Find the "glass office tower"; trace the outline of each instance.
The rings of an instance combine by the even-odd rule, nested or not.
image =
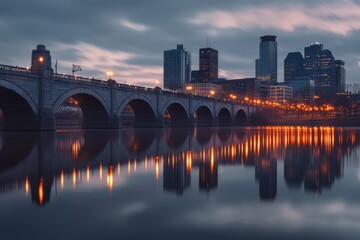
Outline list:
[[[190,82],[191,74],[191,56],[189,52],[185,51],[182,44],[178,44],[176,49],[168,50],[164,51],[164,88],[172,90],[178,90],[182,89],[184,84]]]
[[[271,35],[260,36],[261,41],[259,45],[259,59],[256,59],[256,78],[263,81],[268,81],[270,85],[271,84],[276,84],[277,82],[277,45],[276,38],[278,37]]]
[[[320,101],[326,101],[330,100],[334,98],[336,94],[336,88],[335,65],[335,60],[333,56],[331,51],[327,49],[323,49],[323,44],[315,43],[305,48],[305,70],[306,76],[315,81],[315,96],[319,97]]]

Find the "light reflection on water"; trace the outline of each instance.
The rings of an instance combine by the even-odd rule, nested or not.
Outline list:
[[[134,129],[115,131],[94,131],[22,132],[5,132],[1,134],[0,171],[0,210],[5,218],[8,210],[20,207],[37,215],[37,211],[32,210],[34,206],[42,206],[49,215],[39,215],[39,221],[54,217],[49,212],[63,210],[62,201],[67,204],[76,202],[76,206],[70,210],[78,214],[75,218],[86,225],[90,220],[80,214],[85,210],[94,213],[106,211],[108,207],[119,208],[123,211],[108,212],[105,217],[121,221],[124,216],[141,214],[141,218],[133,217],[134,225],[159,215],[154,209],[159,208],[170,213],[167,219],[158,220],[158,224],[170,225],[173,232],[177,232],[174,221],[189,232],[198,232],[204,225],[213,226],[225,235],[225,230],[241,224],[249,229],[258,227],[276,236],[288,236],[284,233],[269,230],[269,226],[277,227],[286,225],[288,234],[299,230],[296,226],[313,231],[317,236],[338,237],[324,233],[322,227],[332,227],[338,231],[350,228],[357,233],[351,226],[360,223],[360,206],[356,202],[360,197],[353,192],[359,188],[358,167],[360,136],[360,129],[352,128],[314,127],[260,127],[256,128],[220,129],[205,128],[193,129]],[[141,238],[145,236],[132,235],[125,228],[122,234],[115,232],[111,236],[131,236]],[[26,213],[16,211],[7,213],[23,218]],[[309,226],[306,218],[321,219]],[[100,205],[96,208],[88,207],[84,202]],[[336,218],[338,223],[328,222],[327,217]],[[234,234],[241,235],[246,232],[232,230]],[[186,224],[193,221],[195,230]],[[0,221],[5,226],[12,222]],[[12,201],[15,192],[18,201]],[[208,233],[210,238],[217,236]],[[168,196],[177,196],[174,200]],[[120,208],[118,202],[124,202]],[[35,204],[26,205],[29,201]]]

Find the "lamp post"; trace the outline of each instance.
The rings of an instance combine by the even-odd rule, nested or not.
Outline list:
[[[109,72],[111,71],[107,72],[108,78],[110,81],[112,79],[113,73],[114,72]]]
[[[186,91],[187,93],[191,93],[192,89],[192,86],[186,86]]]

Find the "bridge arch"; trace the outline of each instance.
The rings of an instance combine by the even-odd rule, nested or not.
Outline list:
[[[0,107],[2,111],[4,120],[5,120],[6,128],[26,128],[27,124],[31,129],[34,122],[35,124],[38,114],[38,107],[33,98],[22,88],[16,84],[2,79],[0,79]]]
[[[122,117],[123,112],[127,106],[131,107],[132,114],[134,115],[133,124],[134,127],[152,127],[156,126],[156,111],[150,99],[143,95],[138,94],[134,94],[129,96],[124,100],[122,101],[117,110],[116,114],[119,118],[123,118]]]
[[[231,126],[232,124],[232,118],[231,111],[227,106],[223,106],[219,108],[217,114],[216,114],[219,126]]]
[[[161,111],[162,116],[164,116],[165,125],[173,127],[187,127],[189,123],[189,115],[186,106],[181,102],[172,99],[172,100],[168,101],[165,105]]]
[[[54,115],[61,105],[69,99],[73,98],[81,109],[83,113],[83,127],[107,127],[110,122],[111,112],[109,107],[104,98],[99,93],[94,90],[87,88],[74,88],[64,93],[54,101],[53,108],[52,107]]]
[[[193,116],[194,114],[195,126],[198,127],[204,127],[213,126],[214,120],[214,115],[209,104],[205,103],[199,103],[194,109]]]
[[[234,118],[234,124],[237,126],[243,126],[248,124],[249,122],[248,116],[245,109],[240,107],[241,108],[239,108],[235,111]]]
[[[93,90],[88,88],[76,88],[71,90],[70,90],[61,95],[54,103],[53,106],[53,112],[55,113],[62,103],[71,97],[81,94],[88,95],[93,97],[100,102],[106,111],[106,112],[110,117],[110,109],[106,102],[100,94]]]
[[[16,93],[24,99],[25,99],[34,113],[36,116],[38,113],[38,108],[35,102],[27,92],[19,86],[6,80],[0,79],[0,88],[4,88],[12,91]]]

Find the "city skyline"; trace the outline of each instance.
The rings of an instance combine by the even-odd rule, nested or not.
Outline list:
[[[283,83],[283,61],[289,52],[303,52],[304,48],[317,41],[324,44],[338,58],[346,62],[347,83],[357,83],[360,79],[360,46],[356,43],[360,33],[360,4],[355,1],[301,1],[284,4],[280,1],[240,1],[229,1],[223,3],[204,1],[178,3],[165,1],[140,2],[140,6],[130,1],[123,1],[116,3],[105,1],[99,4],[87,1],[85,6],[82,1],[65,1],[54,3],[39,1],[32,3],[20,0],[15,2],[6,0],[1,3],[0,26],[2,33],[0,40],[0,63],[12,65],[27,66],[31,64],[29,57],[29,49],[38,44],[45,44],[52,52],[53,63],[58,59],[58,72],[70,74],[72,64],[81,65],[83,70],[77,75],[106,78],[106,72],[111,71],[118,82],[150,86],[155,86],[157,81],[162,81],[162,55],[164,50],[173,48],[175,44],[183,44],[192,55],[192,69],[198,69],[198,49],[206,46],[206,39],[210,38],[210,47],[219,50],[219,77],[234,78],[254,77],[255,61],[258,57],[258,40],[260,36],[269,34],[278,36],[278,81]],[[79,10],[87,13],[79,16]]]

